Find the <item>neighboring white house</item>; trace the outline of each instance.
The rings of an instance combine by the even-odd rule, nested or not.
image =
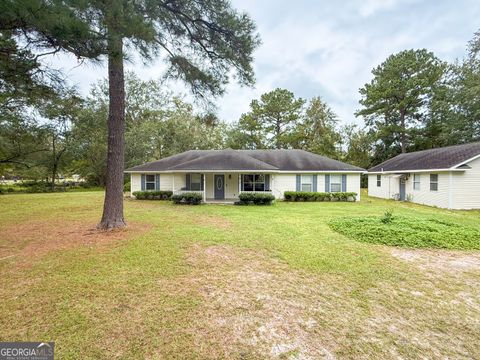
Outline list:
[[[126,172],[131,174],[131,192],[146,190],[170,190],[176,193],[191,191],[202,192],[205,202],[214,201],[235,201],[242,192],[270,192],[278,199],[283,199],[284,191],[345,192],[356,192],[358,201],[360,197],[360,176],[365,170],[355,166],[301,150],[228,150],[193,150],[127,169]]]
[[[416,203],[452,209],[480,209],[480,142],[460,145],[402,154],[384,162],[368,170],[368,196],[391,199],[412,201]]]

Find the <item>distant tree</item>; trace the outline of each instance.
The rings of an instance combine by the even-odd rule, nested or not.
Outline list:
[[[253,100],[250,104],[250,111],[242,115],[239,122],[240,129],[248,134],[250,145],[257,147],[264,147],[281,149],[290,147],[294,128],[302,115],[302,108],[305,102],[302,98],[295,98],[293,93],[285,89],[278,88],[270,92],[261,95],[260,100]]]
[[[342,133],[345,140],[345,153],[343,157],[343,161],[362,168],[367,169],[372,166],[372,157],[373,137],[372,133],[360,128],[354,124],[343,126]]]
[[[53,51],[68,51],[80,58],[100,60],[106,57],[108,62],[109,88],[108,142],[106,191],[103,215],[99,227],[103,229],[110,229],[125,226],[123,211],[123,184],[125,113],[124,69],[123,64],[127,49],[135,49],[145,59],[149,60],[161,53],[167,58],[169,65],[167,76],[184,81],[190,85],[193,93],[200,96],[221,94],[229,78],[230,69],[235,69],[239,83],[250,85],[254,82],[252,66],[252,53],[259,42],[254,33],[254,24],[246,14],[239,14],[225,0],[207,0],[199,2],[194,0],[161,2],[148,0],[134,2],[121,0],[87,2],[77,1],[48,2],[41,0],[4,0],[0,9],[0,30],[9,30],[22,37],[24,42],[37,48],[49,48]]]
[[[341,154],[342,135],[337,131],[338,120],[337,116],[329,106],[319,97],[313,97],[310,101],[302,117],[295,127],[292,138],[292,147],[302,149],[319,154],[333,158],[339,158]]]
[[[388,57],[386,61],[372,71],[374,76],[373,80],[360,89],[361,98],[360,103],[362,107],[355,115],[363,116],[367,125],[376,132],[378,139],[382,144],[383,148],[390,144],[399,147],[400,152],[405,153],[410,143],[412,130],[423,126],[429,113],[432,99],[437,87],[441,85],[446,65],[427,50],[406,50]]]

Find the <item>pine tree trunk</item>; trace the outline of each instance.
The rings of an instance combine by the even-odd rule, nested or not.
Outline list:
[[[106,191],[102,218],[98,228],[108,230],[125,227],[126,224],[124,220],[123,209],[124,147],[125,117],[125,98],[124,79],[123,56],[123,43],[122,38],[114,32],[109,35],[108,44],[109,50],[108,65],[109,89],[108,141],[106,185]]]
[[[400,111],[400,123],[401,131],[400,135],[401,147],[401,153],[406,153],[406,149],[407,143],[406,134],[405,115],[405,111],[406,110],[402,109]]]

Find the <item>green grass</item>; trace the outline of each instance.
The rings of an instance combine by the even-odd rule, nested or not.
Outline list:
[[[0,340],[56,341],[56,357],[64,359],[97,359],[101,358],[150,359],[271,358],[273,346],[289,345],[279,358],[319,357],[315,349],[323,347],[339,358],[382,358],[399,357],[478,358],[480,336],[478,303],[480,270],[476,267],[467,267],[459,272],[452,268],[448,271],[425,267],[423,263],[407,262],[392,255],[392,248],[353,240],[332,229],[329,224],[340,218],[380,217],[392,206],[398,219],[413,218],[428,224],[432,219],[480,232],[479,211],[451,211],[364,197],[358,203],[277,203],[269,207],[208,205],[194,206],[175,206],[169,202],[125,200],[125,214],[131,228],[121,239],[101,238],[94,242],[86,228],[95,226],[100,217],[103,200],[103,192],[0,195],[0,252],[15,256],[0,260]],[[430,259],[478,259],[478,251],[436,253],[430,258],[429,252],[419,254]],[[59,247],[53,243],[58,239],[67,239]]]
[[[329,224],[332,229],[355,240],[363,242],[393,246],[416,248],[438,248],[467,250],[480,249],[480,231],[473,226],[456,224],[450,221],[443,220],[439,220],[435,218],[419,218],[403,216],[393,216],[391,220],[383,221],[385,217],[351,217],[332,220]]]

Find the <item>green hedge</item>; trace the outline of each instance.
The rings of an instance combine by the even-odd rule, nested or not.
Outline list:
[[[131,184],[130,182],[126,182],[124,185],[124,192],[129,192],[131,189]]]
[[[199,205],[202,201],[203,197],[203,193],[193,192],[185,192],[187,193],[173,195],[171,198],[174,204],[196,205]]]
[[[333,193],[319,192],[312,192],[290,191],[284,192],[284,197],[285,201],[309,201],[313,202],[324,201],[356,201],[357,193],[353,192],[337,192]]]
[[[241,193],[239,196],[240,201],[236,204],[243,205],[251,204],[260,205],[271,205],[275,199],[275,196],[269,193]]]
[[[137,192],[133,192],[133,196],[140,200],[169,200],[172,196],[172,191],[135,191]]]

